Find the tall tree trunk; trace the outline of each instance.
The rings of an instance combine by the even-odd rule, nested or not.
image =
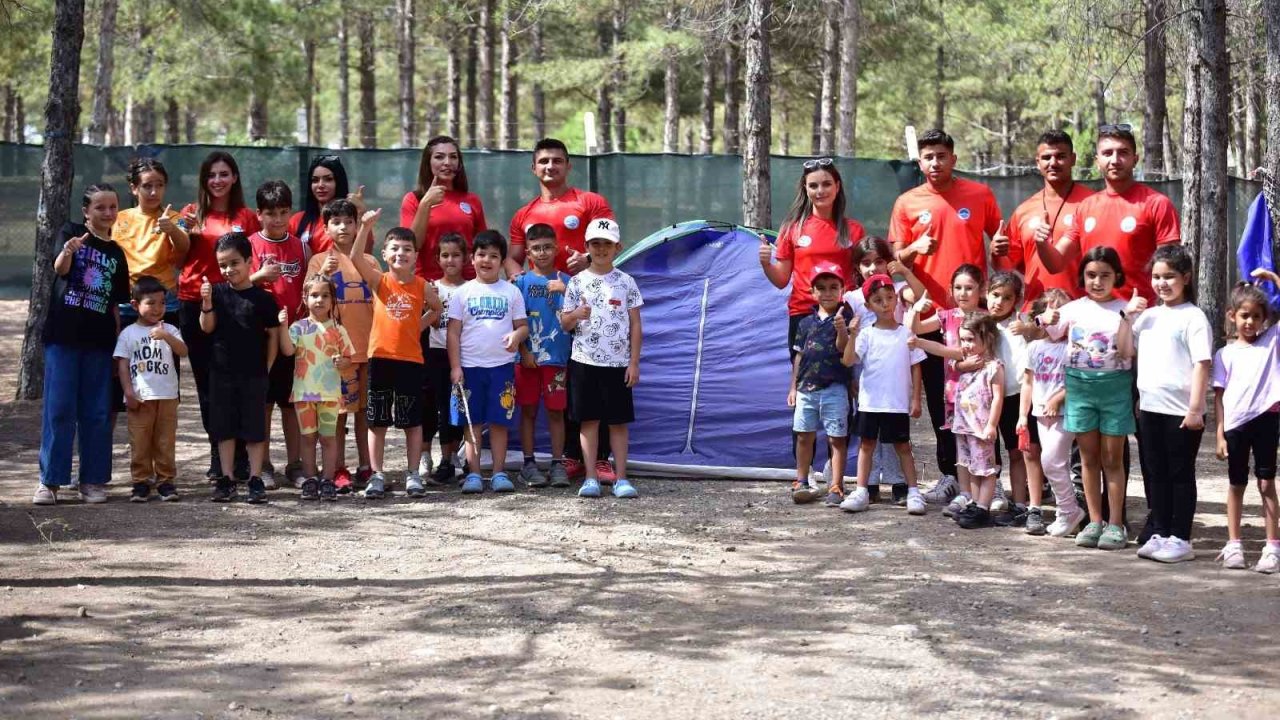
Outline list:
[[[141,87],[154,61],[154,54],[148,45],[151,32],[149,3],[145,0],[136,4],[137,14],[137,22],[134,39],[134,49],[141,52],[143,57],[135,74],[135,82]],[[152,99],[135,97],[132,109],[132,135],[131,142],[135,144],[156,142],[156,121],[155,104]]]
[[[466,107],[466,121],[467,137],[465,142],[468,147],[478,147],[477,84],[478,47],[477,42],[478,29],[476,24],[472,23],[469,28],[468,33],[467,56],[464,99]]]
[[[55,0],[49,86],[45,111],[44,156],[41,168],[41,188],[37,211],[32,284],[21,352],[16,400],[36,400],[43,396],[44,351],[42,337],[55,275],[53,271],[54,245],[59,231],[69,218],[74,173],[72,128],[77,124],[80,109],[78,96],[81,52],[84,36],[84,0]]]
[[[780,135],[780,155],[787,156],[791,155],[790,107],[785,87],[781,85],[778,89],[777,103],[780,107],[780,118],[781,122]]]
[[[834,152],[835,143],[837,92],[837,74],[839,63],[840,28],[838,24],[840,9],[839,0],[823,0],[823,42],[820,73],[821,83],[820,95],[821,99],[819,124],[820,128],[818,153],[828,156]]]
[[[664,118],[663,153],[678,153],[679,131],[679,88],[678,55],[674,45],[668,44],[663,47],[664,65]],[[679,27],[679,7],[674,3],[668,3],[666,11],[666,28],[668,32],[676,32]]]
[[[449,136],[460,140],[461,134],[461,113],[462,61],[460,50],[457,43],[446,43],[447,49],[447,64],[446,68],[447,82],[446,107],[447,127],[446,132]]]
[[[531,87],[533,133],[535,141],[543,138],[546,134],[546,113],[545,94],[541,82],[535,82]],[[533,23],[531,30],[531,41],[532,63],[539,64],[544,61],[543,25],[540,19]]]
[[[1187,48],[1184,76],[1184,109],[1181,162],[1183,199],[1181,217],[1181,235],[1183,244],[1191,248],[1195,256],[1199,259],[1201,247],[1202,181],[1203,176],[1201,134],[1203,117],[1202,74],[1202,39],[1200,15],[1198,11],[1186,13],[1184,20]]]
[[[303,91],[305,134],[305,141],[307,145],[314,146],[319,144],[319,135],[317,127],[317,111],[315,99],[316,84],[315,65],[317,46],[315,39],[309,33],[302,43],[305,68],[305,83]]]
[[[1144,71],[1144,89],[1143,166],[1147,174],[1161,175],[1167,172],[1163,149],[1164,127],[1167,115],[1166,98],[1166,83],[1167,71],[1164,23],[1166,12],[1166,0],[1145,0]]]
[[[694,138],[695,136],[693,124],[691,123],[685,127],[685,154],[692,155],[694,154]]]
[[[417,145],[417,136],[414,81],[415,69],[415,0],[397,0],[397,25],[399,85],[399,117],[400,143],[402,147],[413,147]]]
[[[739,92],[741,80],[739,36],[740,20],[738,16],[742,0],[724,0],[725,13],[728,18],[727,25],[726,40],[724,44],[724,113],[723,130],[725,154],[737,154],[741,152]]]
[[[613,87],[621,90],[625,85],[627,78],[624,63],[619,49],[625,38],[625,27],[627,19],[627,0],[615,0],[612,24],[613,72]],[[614,136],[613,149],[618,152],[627,152],[627,98],[620,93],[613,97],[614,118],[613,125]]]
[[[14,115],[15,125],[14,129],[13,142],[18,143],[25,143],[26,139],[25,132],[26,125],[25,116],[25,111],[23,99],[20,93],[15,92],[14,99]],[[72,134],[75,134],[75,129],[73,125]]]
[[[180,143],[181,127],[181,113],[176,99],[170,96],[166,99],[164,143],[172,145]]]
[[[1252,62],[1245,62],[1245,80],[1243,88],[1245,95],[1245,156],[1244,167],[1247,173],[1262,165],[1262,154],[1259,115],[1260,104],[1259,89],[1259,79]]]
[[[250,141],[261,141],[266,139],[268,132],[268,102],[269,94],[256,85],[259,83],[255,81],[255,87],[250,91],[247,125],[247,133]]]
[[[858,46],[861,33],[861,21],[860,0],[843,0],[842,7],[840,57],[840,75],[839,80],[840,90],[838,114],[839,122],[836,151],[839,155],[851,157],[856,154],[857,86],[860,55]]]
[[[1165,153],[1166,174],[1170,177],[1180,177],[1180,166],[1178,160],[1178,144],[1174,142],[1174,138],[1177,137],[1174,125],[1174,118],[1167,115],[1163,135],[1163,146]]]
[[[112,98],[112,89],[114,66],[114,43],[119,0],[101,0],[101,16],[98,31],[98,64],[96,69],[94,87],[94,98],[91,121],[88,130],[88,143],[103,145],[107,143],[108,128],[113,107]]]
[[[813,104],[811,116],[810,137],[810,155],[818,155],[821,153],[822,131],[821,124],[822,118],[823,98],[820,87],[818,92],[813,95]]]
[[[944,129],[946,113],[947,97],[943,84],[946,78],[945,69],[945,51],[943,46],[939,45],[936,49],[935,64],[935,102],[934,127],[939,130]]]
[[[518,90],[517,78],[514,70],[516,62],[516,54],[513,36],[516,30],[510,11],[504,8],[502,18],[500,71],[500,95],[501,139],[498,147],[504,149],[516,149],[519,143]]]
[[[14,121],[15,99],[16,95],[13,86],[9,83],[5,83],[3,86],[3,122],[0,128],[0,140],[5,141],[12,141],[15,134]]]
[[[1232,159],[1237,175],[1243,176],[1248,172],[1245,168],[1245,133],[1244,129],[1245,115],[1244,103],[1247,89],[1238,82],[1233,82],[1229,94],[1229,104],[1230,152],[1228,156],[1228,170],[1232,168]],[[1232,80],[1239,80],[1238,76]]]
[[[1203,66],[1201,142],[1203,149],[1201,159],[1203,171],[1201,230],[1201,252],[1199,256],[1198,303],[1207,316],[1216,320],[1223,317],[1226,303],[1228,258],[1233,247],[1228,231],[1227,145],[1230,83],[1230,68],[1227,53],[1227,15],[1226,0],[1202,0],[1200,4],[1202,10]]]
[[[1095,119],[1096,124],[1095,127],[1099,127],[1108,123],[1105,92],[1106,88],[1103,80],[1099,77],[1094,79],[1094,85]]]
[[[478,32],[477,36],[479,95],[477,99],[477,144],[480,148],[489,149],[494,147],[494,73],[494,29],[493,20],[494,0],[480,0],[479,5]]]
[[[1010,101],[1006,100],[1002,109],[1001,120],[1001,170],[1000,175],[1010,175],[1014,163],[1014,146],[1016,139],[1016,122],[1015,113]]]
[[[348,147],[350,143],[350,49],[348,26],[346,13],[340,13],[338,20],[338,84],[339,106],[338,118],[339,130],[339,147],[344,148]]]
[[[597,152],[605,153],[612,152],[612,122],[613,114],[612,97],[610,89],[611,82],[606,80],[598,85],[596,102]],[[602,21],[597,24],[598,41],[601,57],[610,59],[611,67],[613,60],[612,42],[613,30],[610,22]],[[608,73],[612,76],[612,70]]]
[[[1275,242],[1273,258],[1280,257],[1280,200],[1277,196],[1277,185],[1280,181],[1280,131],[1280,0],[1262,0],[1263,25],[1265,29],[1266,48],[1265,102],[1267,121],[1266,136],[1268,140],[1265,165],[1269,178],[1263,181],[1264,192],[1270,188],[1267,200],[1273,226]]]
[[[360,44],[359,61],[360,117],[360,134],[362,147],[369,149],[377,147],[377,116],[375,74],[375,27],[371,14],[363,13],[358,16],[358,31]]]
[[[189,103],[184,113],[183,123],[184,125],[184,141],[189,144],[194,144],[196,141],[196,134],[198,118],[193,105]]]
[[[747,12],[745,32],[746,68],[746,140],[743,157],[743,211],[744,225],[764,228],[771,227],[770,157],[769,152],[771,138],[770,81],[772,75],[770,56],[769,17],[771,10],[771,0],[747,0]]]
[[[700,127],[698,153],[706,155],[713,153],[714,133],[715,88],[716,67],[715,54],[709,40],[705,40],[702,62],[702,74],[700,108]]]

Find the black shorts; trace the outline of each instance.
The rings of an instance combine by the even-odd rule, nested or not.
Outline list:
[[[857,412],[857,435],[864,440],[876,440],[882,443],[898,444],[910,441],[910,416],[904,413]]]
[[[605,367],[579,363],[570,359],[567,370],[568,410],[571,418],[576,422],[599,421],[608,425],[627,424],[634,421],[634,409],[632,391],[625,383],[626,367]]]
[[[422,394],[424,378],[424,367],[420,363],[382,358],[369,358],[369,390],[366,417],[369,426],[377,428],[394,427],[404,429],[420,426],[422,422]]]
[[[267,431],[264,408],[268,389],[268,378],[264,376],[245,376],[239,373],[220,371],[216,368],[211,368],[209,378],[209,397],[208,426],[210,438],[216,442],[232,439],[242,440],[248,443],[257,443],[267,440]]]
[[[1262,479],[1274,479],[1277,474],[1277,449],[1280,432],[1280,412],[1265,412],[1242,425],[1224,433],[1228,450],[1228,473],[1230,485],[1243,486],[1248,484],[1250,450],[1252,451],[1255,477]]]
[[[290,400],[296,364],[296,357],[278,354],[273,365],[268,373],[268,386],[266,404],[275,405],[283,409],[292,408]]]
[[[1017,451],[1018,447],[1016,428],[1019,417],[1020,405],[1020,394],[1006,396],[1002,406],[995,454],[997,463],[1001,463],[1002,447],[1001,440],[1006,448]]]

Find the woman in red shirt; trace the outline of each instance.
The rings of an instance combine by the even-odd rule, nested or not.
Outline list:
[[[448,136],[438,136],[429,140],[422,153],[415,189],[405,194],[401,207],[400,224],[413,230],[419,246],[417,274],[430,282],[440,279],[444,274],[438,263],[438,240],[444,234],[457,232],[465,239],[463,276],[470,280],[476,276],[470,261],[472,240],[478,232],[488,229],[479,197],[470,192],[463,160],[457,141]]]
[[[343,164],[337,155],[327,154],[314,157],[303,180],[303,186],[307,188],[302,210],[291,217],[289,232],[300,238],[310,255],[326,252],[332,247],[322,216],[323,207],[335,198],[349,197],[349,181]]]
[[[189,360],[196,385],[202,422],[208,432],[208,384],[211,347],[209,338],[200,328],[201,303],[200,288],[205,276],[213,285],[224,281],[216,260],[214,248],[220,236],[230,232],[244,233],[246,237],[261,229],[256,214],[246,207],[238,166],[231,155],[223,151],[212,151],[202,163],[199,172],[200,183],[196,202],[183,208],[181,221],[190,236],[190,244],[180,276],[178,288],[180,329],[189,350]],[[223,475],[216,444],[211,442],[211,463],[208,473],[211,478]]]

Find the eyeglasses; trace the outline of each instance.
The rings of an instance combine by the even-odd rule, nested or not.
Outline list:
[[[1132,125],[1125,123],[1119,124],[1108,124],[1100,125],[1098,129],[1099,134],[1105,134],[1119,132],[1123,132],[1127,133],[1132,131]]]
[[[834,163],[833,158],[827,157],[805,161],[803,164],[803,168],[808,171],[817,169],[821,167],[831,167]]]

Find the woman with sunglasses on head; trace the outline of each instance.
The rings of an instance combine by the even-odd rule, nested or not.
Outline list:
[[[309,256],[329,251],[333,244],[327,233],[321,210],[335,198],[347,198],[357,205],[358,217],[364,212],[363,203],[356,200],[361,193],[350,193],[347,173],[340,158],[332,153],[314,157],[301,183],[308,189],[303,202],[303,209],[292,216],[289,228],[290,233],[300,238],[308,251]]]

